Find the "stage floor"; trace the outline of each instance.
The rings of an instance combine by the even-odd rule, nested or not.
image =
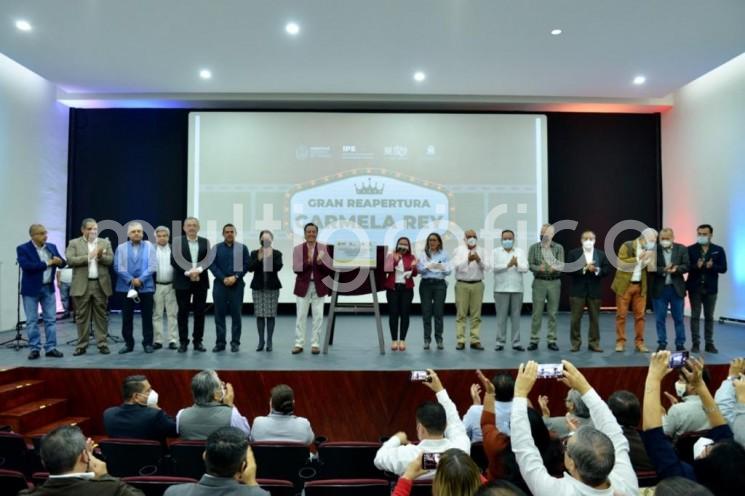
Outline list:
[[[501,352],[494,351],[497,319],[493,316],[483,316],[481,334],[484,351],[469,350],[457,351],[455,347],[455,316],[445,316],[445,350],[424,351],[421,317],[413,315],[405,352],[391,352],[387,321],[384,316],[385,355],[379,355],[377,336],[374,320],[370,315],[344,315],[337,318],[335,342],[327,355],[311,355],[309,342],[304,353],[295,356],[290,353],[293,344],[295,320],[293,316],[278,316],[272,353],[254,352],[257,341],[255,318],[244,315],[241,352],[211,353],[215,338],[214,319],[207,315],[205,338],[206,354],[191,350],[184,354],[164,348],[146,355],[138,341],[134,352],[124,355],[116,354],[121,345],[110,343],[111,355],[100,355],[95,346],[89,346],[87,354],[77,357],[71,356],[75,346],[64,343],[76,337],[76,327],[70,320],[58,321],[57,326],[59,348],[65,355],[62,359],[42,357],[29,362],[27,348],[16,351],[2,347],[0,351],[0,369],[16,366],[37,367],[89,368],[166,369],[274,370],[279,371],[306,370],[336,371],[341,370],[378,371],[432,368],[436,369],[515,368],[529,357],[546,364],[566,357],[581,367],[611,367],[642,366],[648,364],[648,354],[633,352],[633,344],[628,343],[624,353],[614,353],[615,335],[615,313],[602,313],[600,322],[602,354],[587,351],[587,317],[583,322],[583,349],[576,353],[569,353],[569,313],[560,313],[558,318],[559,352],[547,351],[545,337],[545,320],[539,349],[532,352],[515,352],[508,348]],[[703,354],[706,364],[725,364],[736,357],[745,355],[745,334],[742,325],[715,323],[715,340],[720,354]],[[646,339],[649,349],[656,349],[656,335],[653,315],[647,315]],[[527,347],[530,330],[530,316],[524,315],[521,322],[522,344]],[[121,330],[121,317],[117,314],[111,314],[110,334],[118,336]],[[0,341],[11,339],[15,332],[0,332]],[[672,322],[668,318],[668,343],[673,341]],[[141,336],[139,315],[135,319],[135,336]],[[686,333],[690,336],[688,322],[686,318]]]

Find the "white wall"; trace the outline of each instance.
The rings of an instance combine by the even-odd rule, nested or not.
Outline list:
[[[66,208],[68,128],[68,108],[56,102],[56,86],[0,53],[0,220],[3,234],[0,239],[0,331],[14,328],[16,321],[16,280],[15,249],[17,245],[29,240],[28,226],[33,223],[43,223],[49,231],[49,240],[64,252]]]
[[[723,316],[745,318],[745,53],[687,85],[674,94],[673,108],[662,115],[663,223],[675,229],[677,242],[694,243],[696,226],[702,223],[714,225],[714,242],[725,247],[728,258],[729,270],[720,280],[716,317]]]

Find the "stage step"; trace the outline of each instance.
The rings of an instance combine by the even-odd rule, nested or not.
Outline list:
[[[0,403],[3,409],[11,409],[41,398],[44,392],[44,381],[40,380],[20,380],[0,385]]]
[[[2,367],[0,364],[0,384],[3,384],[17,381],[22,380],[27,372],[21,368],[17,367]]]
[[[68,403],[68,399],[44,399],[27,403],[5,411],[0,412],[0,424],[7,424],[11,426],[14,431],[23,434],[36,429],[52,422],[56,419],[66,416]]]
[[[88,417],[66,417],[61,419],[40,427],[28,432],[23,433],[26,438],[30,439],[38,436],[42,436],[61,426],[68,425],[76,425],[80,427],[84,434],[88,435],[88,432],[90,420]]]

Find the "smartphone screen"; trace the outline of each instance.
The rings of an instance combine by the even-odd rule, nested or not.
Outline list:
[[[557,364],[539,364],[538,366],[537,377],[542,379],[551,378],[559,378],[564,377],[563,364],[559,363]]]
[[[441,454],[439,453],[423,453],[422,460],[422,468],[426,470],[433,470],[437,469]]]
[[[675,352],[671,353],[669,361],[669,368],[682,368],[688,360],[689,356],[689,351],[682,351],[680,352]]]
[[[429,376],[426,370],[418,370],[416,371],[412,371],[411,374],[410,379],[411,381],[426,382],[430,380]]]

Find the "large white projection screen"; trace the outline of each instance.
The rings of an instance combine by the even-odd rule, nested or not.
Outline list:
[[[435,230],[444,235],[446,249],[451,253],[462,241],[464,230],[475,229],[488,259],[499,240],[503,228],[516,232],[516,245],[524,250],[538,238],[539,226],[547,220],[547,192],[546,119],[544,115],[394,113],[275,112],[191,112],[189,117],[188,210],[201,220],[201,234],[213,243],[221,241],[221,227],[228,222],[236,225],[238,240],[247,244],[250,250],[258,247],[259,231],[269,228],[275,235],[274,247],[282,251],[285,264],[280,276],[283,286],[279,302],[293,302],[292,246],[302,241],[302,225],[312,221],[320,226],[319,240],[335,244],[340,259],[364,258],[365,248],[385,245],[392,247],[398,237],[405,234],[415,243],[417,255],[423,248],[427,234]],[[492,301],[493,275],[487,274],[485,301]],[[454,275],[449,276],[447,301],[453,302]],[[525,302],[530,302],[531,275],[525,277]],[[346,297],[344,301],[371,301],[369,296]],[[250,291],[246,290],[245,301],[251,301]]]

